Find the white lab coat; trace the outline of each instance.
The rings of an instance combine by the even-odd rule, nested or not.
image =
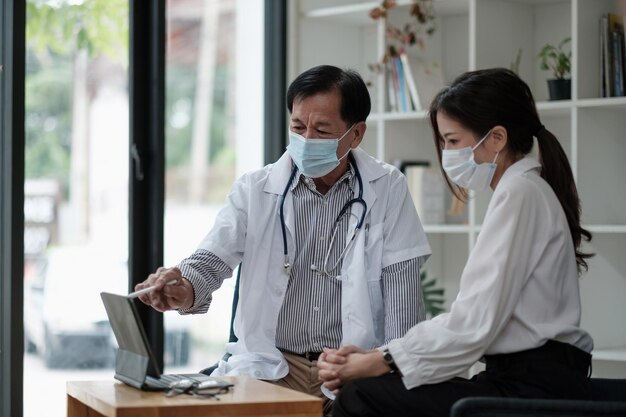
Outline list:
[[[232,354],[228,362],[220,361],[214,375],[246,375],[261,379],[276,380],[288,375],[288,365],[275,345],[277,321],[288,283],[288,277],[283,266],[284,256],[279,209],[283,192],[292,171],[292,159],[285,153],[276,163],[245,175],[236,181],[228,198],[228,204],[219,214],[214,227],[198,247],[215,254],[233,269],[241,263],[240,294],[233,328],[239,340],[227,346],[227,351]],[[381,272],[384,267],[420,256],[424,261],[431,252],[408,190],[405,177],[392,166],[376,160],[360,149],[354,149],[353,153],[363,181],[363,198],[367,205],[365,223],[345,256],[341,273],[337,278],[342,281],[342,320],[343,344],[354,344],[367,349],[384,344],[384,326],[382,290],[380,284]],[[288,193],[283,204],[289,254],[292,260],[298,256],[295,250],[294,237],[295,224],[292,193]],[[360,205],[353,205],[356,216],[351,216],[347,242],[351,237],[362,209]]]
[[[448,380],[466,370],[484,355],[505,354],[539,347],[551,339],[570,344],[588,352],[592,350],[593,342],[589,334],[579,327],[581,310],[577,269],[574,248],[565,214],[553,190],[539,175],[540,163],[530,155],[513,164],[505,171],[496,188],[488,207],[480,234],[463,271],[460,282],[460,291],[449,312],[414,326],[403,338],[390,341],[388,348],[403,375],[403,381],[407,389]],[[447,252],[448,257],[462,255]]]

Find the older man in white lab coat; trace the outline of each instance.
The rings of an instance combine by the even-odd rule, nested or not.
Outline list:
[[[218,215],[215,225],[192,255],[173,268],[161,268],[135,289],[157,284],[158,290],[140,298],[159,311],[175,309],[182,313],[201,313],[207,311],[213,291],[241,264],[240,293],[234,326],[238,341],[226,347],[232,355],[228,361],[221,361],[214,375],[247,375],[321,396],[315,361],[324,348],[352,344],[367,348],[377,347],[399,337],[424,317],[418,270],[431,252],[409,193],[405,177],[392,166],[376,160],[358,147],[363,138],[371,105],[367,88],[356,72],[329,66],[319,66],[304,72],[289,87],[287,100],[290,116],[289,147],[277,162],[245,175],[236,181],[228,197],[228,204]],[[174,279],[177,285],[163,285]]]

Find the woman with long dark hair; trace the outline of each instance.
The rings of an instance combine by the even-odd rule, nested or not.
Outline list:
[[[465,198],[467,189],[479,192],[490,187],[494,190],[480,233],[461,276],[459,292],[449,312],[414,326],[404,336],[377,350],[365,351],[347,345],[338,350],[327,350],[318,363],[326,387],[338,393],[333,416],[448,416],[454,401],[469,396],[501,396],[535,398],[590,398],[588,378],[593,342],[589,334],[579,327],[581,312],[578,277],[587,267],[586,259],[591,256],[580,251],[581,240],[591,240],[591,234],[581,227],[579,199],[568,158],[557,139],[540,121],[530,88],[510,70],[495,68],[464,73],[435,97],[430,108],[430,119],[443,174],[454,193]],[[456,377],[483,358],[487,369],[470,379]],[[538,156],[531,155],[535,138],[538,146]],[[445,253],[447,257],[461,256],[455,253]]]

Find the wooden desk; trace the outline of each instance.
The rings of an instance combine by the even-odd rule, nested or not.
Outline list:
[[[68,417],[174,417],[241,416],[268,417],[272,416],[293,417],[322,417],[322,400],[316,397],[294,391],[265,382],[243,377],[220,377],[236,384],[228,393],[219,396],[220,400],[201,398],[184,395],[168,398],[161,392],[148,392],[139,390],[117,381],[69,381],[66,386]]]

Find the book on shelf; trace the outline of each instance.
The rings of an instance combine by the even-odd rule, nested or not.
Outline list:
[[[620,87],[618,91],[619,96],[626,96],[626,68],[624,65],[624,61],[626,58],[625,41],[625,37],[624,24],[619,24],[620,31],[616,32],[618,33],[617,40],[618,56],[616,60],[616,66],[620,68],[616,71],[619,73],[619,79]]]
[[[614,96],[624,96],[622,59],[623,55],[623,45],[624,29],[622,16],[614,14],[609,14],[609,28],[611,32],[611,37],[613,52],[613,66],[614,88]]]
[[[601,17],[600,24],[600,38],[601,46],[600,50],[601,62],[601,97],[617,97],[626,95],[626,56],[624,34],[624,29],[626,17],[619,14],[609,13]]]
[[[422,107],[417,88],[410,63],[408,57],[406,53],[400,53],[400,59],[405,70],[406,74],[406,83],[414,110],[417,111],[421,111]]]
[[[393,72],[391,64],[388,60],[385,64],[385,85],[387,89],[386,94],[386,110],[392,112],[397,111],[397,103],[395,93],[394,83],[393,78]]]
[[[608,67],[606,63],[608,51],[604,50],[607,46],[606,38],[608,31],[608,17],[602,16],[600,19],[600,26],[599,24],[600,32],[599,36],[600,42],[600,97],[606,97],[609,95],[608,90],[607,74],[606,73]]]
[[[399,76],[396,64],[394,60],[390,58],[386,65],[388,77],[388,91],[389,103],[390,105],[388,110],[392,112],[396,112],[401,111],[402,107],[400,92]]]
[[[436,62],[429,62],[423,58],[409,55],[405,55],[404,60],[407,74],[411,79],[407,82],[414,85],[414,91],[411,93],[414,97],[416,110],[427,110],[430,106],[431,102],[438,92],[445,87],[445,83],[441,66]]]
[[[393,60],[397,70],[398,78],[398,90],[401,104],[400,111],[407,112],[411,110],[408,94],[406,86],[406,81],[405,72],[403,67],[402,62],[399,57],[393,58]]]
[[[615,96],[624,96],[623,75],[622,60],[623,52],[623,33],[616,31],[612,31],[613,51],[614,79],[615,89]]]
[[[387,109],[392,112],[403,112],[427,110],[433,98],[445,85],[441,68],[439,64],[403,53],[387,61],[385,67],[385,79],[387,95]]]
[[[445,187],[442,176],[438,169],[431,167],[429,161],[401,161],[396,165],[405,173],[410,194],[417,212],[423,224],[441,224],[445,222]]]

